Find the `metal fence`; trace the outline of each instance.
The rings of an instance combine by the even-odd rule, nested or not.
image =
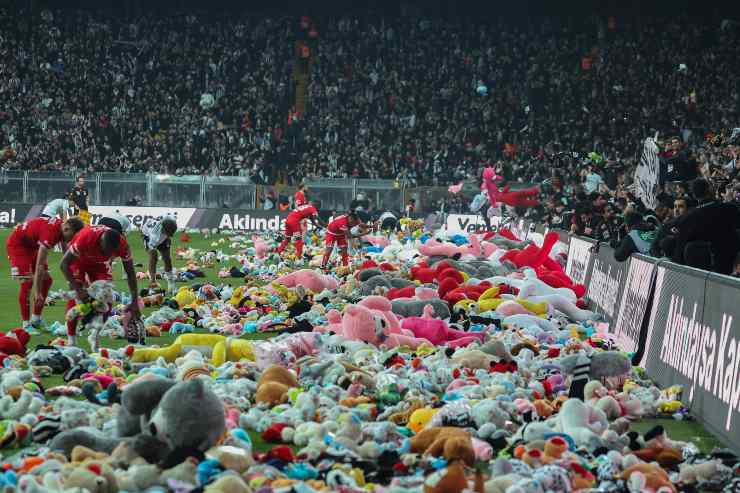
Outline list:
[[[277,185],[268,187],[256,185],[246,177],[239,176],[161,175],[150,173],[89,173],[84,175],[91,205],[114,205],[135,204],[144,206],[246,209],[261,209],[268,191],[274,191],[278,196],[291,197],[295,187]],[[442,198],[449,197],[449,193],[445,187],[433,188],[429,187],[407,188],[397,181],[388,180],[350,179],[323,179],[306,182],[310,198],[320,200],[322,209],[342,210],[361,192],[368,198],[374,209],[383,210],[395,209],[402,210],[409,199],[415,198],[418,211],[432,210]],[[0,202],[42,204],[47,203],[53,199],[65,197],[72,188],[79,173],[69,172],[48,172],[12,171],[1,170],[0,175]]]

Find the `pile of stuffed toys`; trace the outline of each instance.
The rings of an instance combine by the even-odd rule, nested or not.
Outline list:
[[[270,245],[250,243],[236,258],[204,252],[205,261],[235,262],[231,284],[191,284],[169,299],[159,295],[145,301],[158,307],[142,322],[149,336],[177,335],[168,346],[129,346],[116,350],[100,348],[93,354],[54,343],[26,353],[27,333],[6,334],[0,388],[0,445],[6,458],[0,480],[3,490],[33,493],[84,491],[107,493],[150,491],[247,493],[252,492],[363,492],[486,493],[731,491],[738,477],[738,457],[725,449],[702,454],[693,444],[672,440],[660,425],[640,435],[630,424],[645,417],[663,416],[687,419],[679,388],[658,389],[617,350],[583,300],[585,286],[574,284],[562,269],[567,252],[558,252],[554,233],[522,242],[510,232],[449,238],[422,234],[415,239],[372,239],[356,256],[356,269],[341,276],[308,268],[293,270],[269,254]],[[96,337],[125,335],[125,313],[95,323]],[[61,373],[65,384],[44,389],[41,377]],[[256,435],[268,446],[254,447]],[[263,331],[274,335],[266,339],[255,336]]]

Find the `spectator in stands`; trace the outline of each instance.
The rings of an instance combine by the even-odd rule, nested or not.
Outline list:
[[[688,214],[690,208],[694,208],[697,202],[688,197],[677,197],[674,201],[673,216],[662,224],[659,229],[651,249],[651,255],[658,257],[672,257],[675,250],[675,245],[679,230],[682,222]]]
[[[614,251],[614,259],[619,262],[624,262],[634,253],[648,254],[656,235],[656,233],[652,225],[643,222],[642,217],[638,212],[629,212],[625,215],[624,222],[628,231],[627,235],[624,237]]]
[[[691,185],[691,191],[698,204],[696,208],[687,214],[680,225],[675,247],[672,258],[674,262],[729,275],[733,272],[736,258],[740,248],[740,240],[736,232],[740,227],[740,211],[737,206],[717,201],[710,184],[705,179],[695,179]]]

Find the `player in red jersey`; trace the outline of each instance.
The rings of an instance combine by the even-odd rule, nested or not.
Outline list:
[[[286,219],[285,230],[285,237],[277,249],[278,253],[282,254],[289,243],[295,239],[295,245],[297,257],[301,258],[304,244],[303,237],[302,222],[309,219],[315,228],[323,227],[320,222],[318,216],[318,209],[312,204],[308,203],[297,207],[291,211]]]
[[[349,266],[348,249],[348,239],[359,237],[367,233],[364,223],[364,213],[357,211],[338,216],[328,224],[326,233],[325,250],[321,266],[322,269],[326,269],[335,244],[339,249],[343,267]]]
[[[133,316],[139,316],[137,284],[136,276],[129,246],[125,238],[119,232],[104,226],[93,226],[85,228],[77,234],[70,244],[62,260],[60,267],[71,288],[77,293],[77,298],[83,301],[89,298],[85,287],[96,280],[112,281],[112,271],[111,262],[114,257],[121,257],[131,297],[131,302],[129,309]],[[71,345],[75,344],[77,320],[69,320],[67,324],[68,339]],[[69,300],[67,306],[67,311],[76,305],[77,300]]]
[[[48,252],[60,243],[68,243],[85,225],[79,217],[68,218],[65,222],[56,217],[37,217],[17,226],[7,239],[6,247],[11,269],[11,276],[20,281],[19,301],[23,328],[29,332],[42,326],[41,316],[46,299],[53,281],[49,274],[47,262]],[[30,294],[35,284],[36,290],[33,300],[33,308],[31,311]]]
[[[306,196],[306,187],[304,183],[298,184],[298,189],[294,195],[294,205],[296,208],[300,206],[308,203]]]

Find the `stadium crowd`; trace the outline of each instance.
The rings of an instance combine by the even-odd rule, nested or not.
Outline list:
[[[702,175],[725,201],[737,201],[740,191],[736,163],[738,137],[731,130],[740,124],[740,98],[737,87],[740,53],[737,25],[678,17],[631,23],[614,18],[517,23],[507,19],[479,24],[452,20],[357,18],[318,19],[311,27],[318,40],[310,70],[307,111],[298,115],[294,110],[293,67],[296,55],[293,42],[307,32],[298,19],[238,16],[211,18],[192,15],[154,16],[124,22],[78,11],[44,11],[31,22],[23,12],[2,12],[0,23],[3,38],[0,89],[5,104],[0,113],[0,158],[4,169],[144,172],[250,176],[256,184],[292,183],[324,177],[390,178],[409,186],[476,182],[485,166],[494,166],[507,181],[542,184],[541,206],[516,213],[564,226],[573,232],[617,244],[627,236],[627,222],[669,221],[676,200],[694,204],[687,182]],[[644,211],[632,193],[632,181],[642,139],[659,131],[661,136],[664,186],[657,211]],[[451,195],[435,205],[449,212],[466,211],[468,199]]]

